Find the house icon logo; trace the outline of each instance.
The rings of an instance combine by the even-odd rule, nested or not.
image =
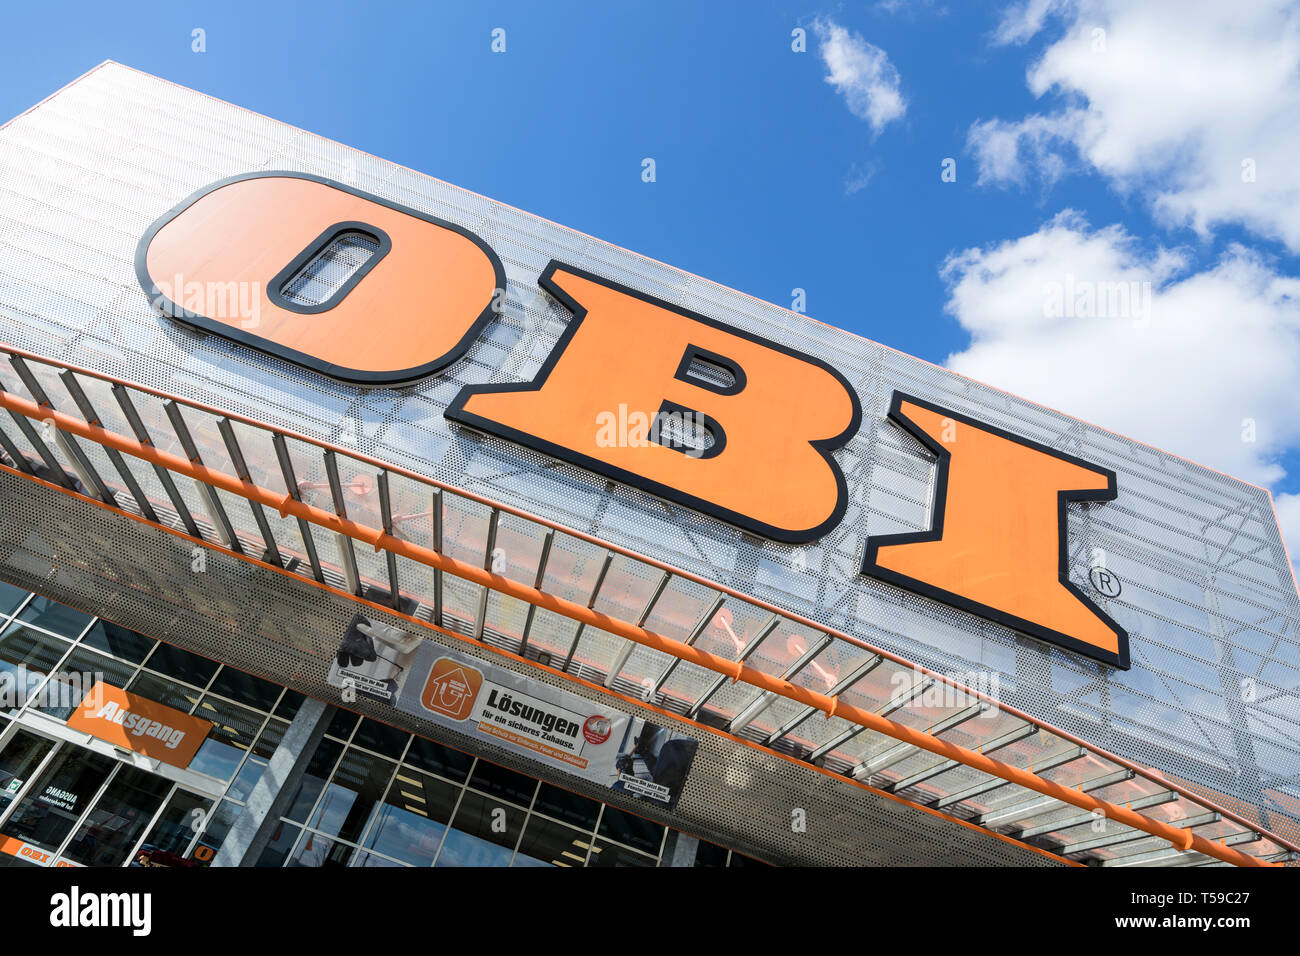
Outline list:
[[[483,680],[483,676],[480,671],[450,658],[440,658],[434,665],[421,695],[421,703],[428,710],[458,721],[466,719],[470,714]]]

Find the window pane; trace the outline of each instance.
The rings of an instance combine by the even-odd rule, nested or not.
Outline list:
[[[145,665],[150,669],[174,678],[203,688],[219,666],[214,662],[160,642],[157,648]]]
[[[142,671],[136,677],[127,689],[131,692],[186,713],[190,713],[202,695],[201,691],[178,684],[168,679]]]
[[[280,721],[272,719],[263,730],[261,735],[242,765],[235,780],[228,790],[227,796],[242,801],[246,801],[267,767],[270,759],[280,742],[286,725]]]
[[[39,678],[53,669],[70,646],[67,642],[19,624],[13,624],[0,637],[0,678],[6,691],[2,703],[7,713],[14,714],[37,688]]]
[[[195,716],[211,721],[214,725],[190,764],[189,769],[205,773],[223,780],[229,780],[234,774],[245,753],[249,750],[264,718],[257,712],[214,698],[205,697],[195,712]]]
[[[595,828],[601,805],[597,802],[543,782],[540,788],[533,806],[534,812],[541,812],[589,831]]]
[[[589,834],[533,815],[529,820],[513,862],[513,866],[547,866],[580,867],[584,865],[591,839]]]
[[[226,666],[222,670],[210,687],[210,691],[263,711],[270,711],[278,699],[280,691],[278,686],[250,675]]]
[[[0,813],[4,812],[22,786],[31,776],[41,761],[53,746],[53,741],[19,729],[0,754]]]
[[[291,721],[294,717],[305,699],[304,695],[296,691],[286,689],[280,702],[274,711],[275,715]]]
[[[201,827],[211,806],[211,801],[187,791],[177,790],[174,794],[153,828],[142,843],[132,866],[172,867],[181,868],[195,866],[194,862],[182,857],[191,841]]]
[[[89,866],[113,867],[122,866],[135,843],[171,788],[171,782],[157,775],[132,767],[123,767],[89,813],[64,851],[64,858]]]
[[[20,804],[16,807],[1,833],[52,851],[57,849],[106,778],[114,763],[111,759],[76,746],[66,745],[55,757]]]
[[[365,845],[407,863],[418,866],[432,865],[460,788],[429,775],[401,768],[390,786]]]
[[[352,712],[339,709],[335,713],[325,733],[345,741],[349,738],[358,719],[358,715]]]
[[[538,783],[535,779],[479,759],[469,784],[476,789],[526,807],[530,805]]]
[[[418,736],[413,739],[405,757],[404,762],[415,767],[457,782],[464,782],[473,763],[473,757],[462,752],[450,749],[430,740]]]
[[[338,836],[351,842],[359,839],[366,823],[383,794],[396,767],[396,763],[350,748],[336,770],[309,825],[331,836]]]
[[[92,620],[91,616],[67,607],[40,595],[35,595],[32,600],[23,610],[18,619],[70,638],[75,638]]]
[[[16,608],[29,593],[26,589],[16,587],[0,580],[0,616],[8,615]]]
[[[663,826],[614,808],[607,805],[601,821],[599,834],[651,854],[657,857],[661,848],[665,831]]]
[[[725,867],[727,863],[728,849],[701,840],[697,845],[694,867]]]
[[[315,803],[341,754],[343,745],[327,738],[322,738],[308,765],[295,792],[285,816],[292,821],[301,823],[305,821]]]
[[[399,759],[411,734],[367,718],[363,718],[352,740],[353,746],[361,746],[394,759]]]
[[[100,653],[79,647],[71,653],[41,692],[39,701],[33,702],[32,708],[66,721],[99,678],[114,686],[121,687],[127,684],[134,669],[132,665],[111,659]]]
[[[305,830],[287,866],[293,867],[345,867],[355,852],[354,848],[344,843]]]
[[[596,867],[612,866],[617,867],[656,867],[656,859],[616,845],[598,840],[592,849],[592,855],[587,866]]]
[[[256,867],[282,867],[301,831],[299,827],[281,821],[274,832],[271,839],[255,864]]]
[[[192,854],[192,858],[204,866],[209,866],[214,858],[235,822],[244,809],[243,807],[224,799],[209,817],[206,830],[200,838]]]
[[[374,867],[403,868],[406,864],[401,863],[390,860],[373,853],[367,852],[361,852],[353,864],[354,867]]]
[[[80,641],[84,645],[139,664],[157,642],[153,639],[102,620],[95,623]]]
[[[509,864],[524,819],[524,811],[471,791],[466,791],[456,815],[452,830],[448,832],[436,865],[440,867],[451,866],[505,866]]]

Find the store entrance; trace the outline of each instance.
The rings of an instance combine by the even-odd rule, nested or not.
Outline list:
[[[15,725],[0,740],[0,856],[0,866],[138,866],[187,867],[203,865],[190,857],[213,801],[155,773],[66,741],[60,741]]]

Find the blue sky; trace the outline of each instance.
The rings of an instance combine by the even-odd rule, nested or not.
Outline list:
[[[1286,492],[1300,492],[1300,402],[1291,405],[1287,379],[1297,355],[1294,277],[1300,273],[1300,184],[1278,116],[1298,118],[1294,6],[1264,0],[1232,5],[1151,0],[1149,18],[1110,0],[1019,0],[1015,2],[717,3],[623,1],[616,4],[541,3],[409,4],[352,4],[192,3],[10,7],[0,39],[0,115],[13,116],[104,59],[113,59],[439,177],[778,304],[803,287],[810,315],[935,362],[948,362],[974,376]],[[1151,281],[1159,304],[1151,328],[1042,317],[1045,286],[1067,271],[1082,281]],[[1196,84],[1218,62],[1281,65],[1252,81],[1250,103]],[[1258,189],[1238,189],[1237,154],[1260,158]],[[1100,23],[1110,46],[1082,58]],[[864,106],[889,110],[889,95],[902,106],[877,124]],[[506,53],[491,52],[492,29],[506,30]],[[1261,437],[1244,444],[1241,421],[1257,421]],[[945,157],[956,159],[957,182],[940,181]],[[807,51],[791,51],[793,29],[807,30]],[[1199,361],[1226,362],[1223,385]],[[656,161],[657,182],[641,181],[645,157]],[[206,32],[206,53],[190,49],[195,27]],[[1265,159],[1290,156],[1289,170]]]

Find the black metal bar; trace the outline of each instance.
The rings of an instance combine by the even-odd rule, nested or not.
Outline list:
[[[272,433],[272,440],[288,496],[295,501],[302,501],[292,462],[284,436],[279,433]],[[318,556],[310,525],[303,518],[295,516],[300,535],[312,570],[313,579],[320,583],[324,583],[324,575]]]
[[[101,446],[133,498],[141,514],[145,519],[155,523],[160,523],[157,515],[134,474],[130,469],[121,453],[115,449],[107,446]],[[84,418],[91,426],[102,427],[102,422],[96,410],[81,386],[74,373],[69,370],[62,370],[59,374],[60,379]]]
[[[586,606],[589,609],[593,608],[601,588],[614,559],[615,555],[613,551],[608,551],[604,559]],[[560,670],[567,671],[572,661],[586,626],[585,623],[580,623],[576,629],[572,641]]]
[[[214,488],[206,483],[195,479],[195,483],[217,530],[226,545],[237,553],[243,554],[243,548],[234,528]],[[171,424],[174,432],[191,464],[198,466],[203,466],[202,459],[192,435],[176,402],[168,400],[164,402],[164,411]]]
[[[550,553],[554,539],[555,530],[548,530],[544,536],[533,587],[540,590],[544,580]],[[521,636],[521,640],[518,653],[523,656],[529,640],[530,631],[536,612],[536,605],[529,603]]]
[[[605,687],[611,687],[632,654],[638,645],[630,641],[626,641],[613,662],[604,682]],[[671,578],[671,572],[664,571],[655,589],[644,606],[636,622],[638,627],[643,627],[658,600],[662,595]]]
[[[218,428],[239,481],[251,482],[251,475],[230,419],[223,417],[218,420]],[[249,500],[250,509],[265,546],[262,558],[277,567],[284,567],[284,563],[262,505],[255,501]]]
[[[393,535],[393,520],[388,472],[382,469],[377,476],[377,484],[380,506],[382,527],[386,534]],[[395,610],[401,610],[402,606],[397,561],[396,557],[391,551],[384,549],[390,596],[390,602]]]
[[[203,541],[204,537],[183,499],[169,471],[155,463],[152,467],[185,530],[194,537]],[[152,439],[130,397],[128,390],[120,384],[114,383],[110,388],[137,440],[146,447],[155,447]]]
[[[756,633],[754,637],[743,647],[737,657],[737,662],[744,662],[771,633],[779,625],[781,618],[780,613],[774,613]],[[705,692],[691,706],[687,712],[687,718],[694,719],[706,704],[729,679],[726,675],[719,675]]]
[[[726,595],[719,593],[712,604],[704,613],[696,623],[684,643],[688,646],[693,646],[709,623],[714,619],[726,600]],[[680,658],[674,657],[666,666],[657,679],[644,693],[643,699],[649,701],[655,696],[670,677],[680,662]]]

